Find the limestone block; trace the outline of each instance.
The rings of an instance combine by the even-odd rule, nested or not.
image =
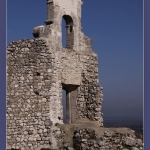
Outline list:
[[[134,138],[128,137],[126,139],[126,145],[133,146],[137,145],[136,144],[136,140]]]

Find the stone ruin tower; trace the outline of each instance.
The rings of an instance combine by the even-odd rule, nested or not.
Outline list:
[[[99,84],[98,77],[98,57],[91,47],[91,39],[82,33],[81,20],[81,10],[82,0],[47,0],[47,12],[48,17],[45,22],[46,26],[38,26],[33,29],[33,39],[23,39],[11,42],[7,47],[7,149],[35,150],[39,150],[44,147],[48,147],[52,149],[59,149],[58,146],[59,145],[54,136],[53,131],[57,129],[56,124],[72,124],[93,123],[103,126],[103,120],[101,110],[102,96],[102,88]],[[66,48],[62,47],[62,30],[61,28],[62,18],[64,18],[66,25]],[[62,91],[63,88],[66,92],[66,122],[63,122],[63,114]]]

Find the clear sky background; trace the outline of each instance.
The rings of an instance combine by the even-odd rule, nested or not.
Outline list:
[[[112,117],[135,117],[142,118],[143,112],[143,0],[93,0],[95,1],[88,0],[84,0],[82,7],[82,22],[83,32],[92,39],[94,51],[98,53],[99,59],[99,80],[104,89],[103,92],[104,96],[103,98],[102,111],[104,115],[104,119]],[[24,38],[33,38],[32,33],[32,29],[36,26],[40,25],[44,25],[44,22],[47,18],[47,13],[46,0],[29,0],[23,1],[17,0],[13,1],[9,0],[7,2],[7,43],[16,40]]]

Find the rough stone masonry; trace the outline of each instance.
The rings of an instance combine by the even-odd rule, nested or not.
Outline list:
[[[98,77],[98,57],[91,47],[91,40],[83,34],[81,26],[81,10],[82,0],[47,0],[47,6],[48,18],[45,22],[46,26],[38,26],[33,29],[33,39],[23,39],[11,42],[7,47],[7,150],[36,150],[53,149],[57,150],[62,149],[84,149],[83,145],[80,146],[81,142],[78,143],[76,138],[74,138],[73,132],[78,133],[76,127],[81,126],[87,127],[86,124],[93,124],[100,127],[103,127],[103,120],[101,110],[101,106],[103,98],[102,88],[99,84]],[[66,48],[62,47],[62,28],[61,30],[62,17],[66,23]],[[66,121],[64,125],[63,118],[62,89],[66,91]],[[66,142],[68,132],[72,136]],[[65,128],[65,125],[69,125],[68,129]],[[73,138],[77,144],[73,144]],[[69,143],[70,141],[71,147],[69,148]],[[91,129],[88,133],[93,132]],[[60,128],[61,124],[64,128]]]

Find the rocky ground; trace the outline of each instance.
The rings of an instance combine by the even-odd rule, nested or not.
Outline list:
[[[132,130],[128,128],[110,128],[100,127],[96,124],[89,123],[88,123],[81,124],[75,124],[71,125],[63,124],[65,125],[56,124],[57,128],[57,130],[55,130],[54,135],[56,137],[57,141],[59,144],[60,150],[143,150],[143,144],[142,139],[138,139],[136,136],[135,131]],[[40,149],[43,150],[47,150],[45,149]]]

